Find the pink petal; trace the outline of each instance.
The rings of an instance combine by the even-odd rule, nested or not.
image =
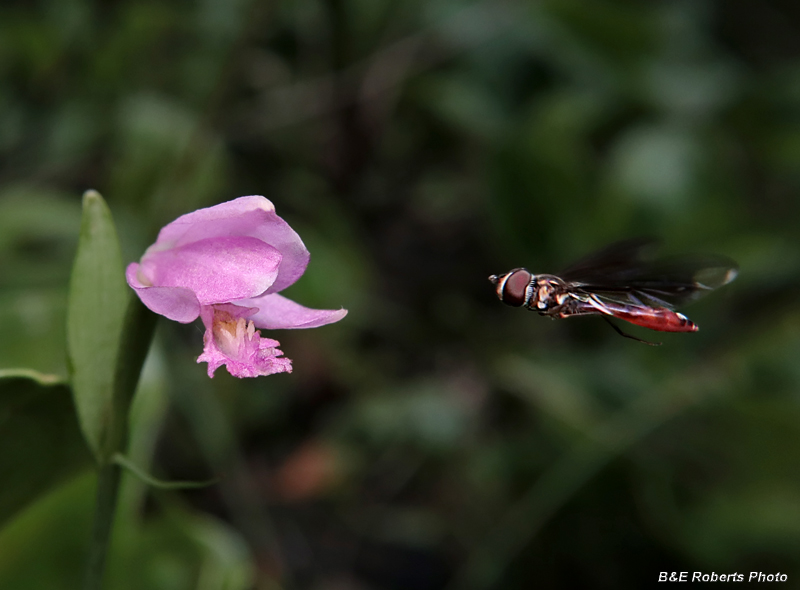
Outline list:
[[[283,352],[278,349],[279,341],[261,337],[259,332],[255,330],[253,323],[245,317],[254,310],[229,304],[202,307],[201,316],[206,329],[204,336],[204,350],[196,362],[208,362],[208,375],[212,378],[217,368],[225,365],[230,374],[239,378],[263,376],[283,372],[292,372],[291,360],[282,358]]]
[[[156,243],[148,251],[161,251],[209,238],[224,236],[247,236],[256,238],[276,248],[283,256],[276,279],[269,288],[270,293],[279,291],[294,283],[304,272],[309,260],[309,254],[298,234],[281,218],[276,214],[273,204],[262,196],[246,196],[208,208],[198,210],[180,217],[163,228],[160,232]]]
[[[321,310],[308,308],[278,294],[270,294],[254,298],[235,302],[239,305],[258,308],[258,312],[250,317],[256,327],[267,329],[290,329],[313,328],[339,321],[348,314],[346,309],[335,310]]]
[[[164,251],[148,251],[143,258],[139,274],[153,286],[164,287],[178,287],[192,290],[202,305],[231,301],[254,296],[264,292],[274,283],[281,260],[281,255],[275,248],[253,237],[216,237],[193,242]]]
[[[177,322],[186,323],[194,321],[200,314],[200,304],[192,290],[176,287],[154,287],[143,284],[138,277],[139,263],[131,263],[126,270],[126,278],[129,286],[135,290],[145,306],[154,312]]]

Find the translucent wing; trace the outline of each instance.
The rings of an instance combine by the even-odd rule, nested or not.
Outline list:
[[[572,288],[588,293],[592,293],[603,299],[614,302],[643,306],[672,308],[684,305],[731,281],[736,277],[738,266],[729,258],[712,255],[692,255],[656,260],[647,259],[648,251],[657,244],[654,240],[641,238],[615,243],[581,260],[558,275],[570,284]]]
[[[600,250],[594,252],[574,263],[557,275],[567,281],[588,281],[606,279],[622,273],[629,273],[631,269],[641,266],[643,260],[647,258],[647,254],[657,248],[658,241],[651,238],[636,238],[613,243]]]

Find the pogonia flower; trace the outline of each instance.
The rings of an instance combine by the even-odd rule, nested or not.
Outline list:
[[[181,323],[189,323],[200,317],[205,325],[204,349],[197,362],[207,362],[209,378],[223,364],[234,377],[252,377],[292,371],[291,359],[282,358],[278,341],[262,337],[256,328],[273,329],[313,328],[338,321],[348,314],[346,310],[320,310],[307,308],[278,294],[302,275],[309,261],[309,253],[298,235],[275,211],[273,204],[263,196],[247,196],[184,215],[162,228],[155,243],[147,249],[139,263],[131,263],[126,270],[127,281],[145,305],[154,312]]]

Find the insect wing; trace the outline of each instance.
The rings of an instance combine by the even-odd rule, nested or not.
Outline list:
[[[583,258],[568,267],[557,275],[566,281],[583,282],[592,282],[611,281],[618,283],[628,276],[632,270],[641,266],[648,252],[654,250],[658,243],[655,239],[647,238],[635,238],[614,243]]]
[[[723,256],[704,255],[684,256],[652,261],[643,257],[655,243],[652,239],[637,239],[616,243],[586,258],[565,270],[560,276],[574,289],[596,295],[601,299],[609,302],[640,306],[673,308],[686,304],[731,281],[736,277],[738,270],[736,263]]]

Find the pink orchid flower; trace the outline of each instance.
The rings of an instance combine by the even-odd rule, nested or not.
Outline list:
[[[277,294],[303,275],[309,260],[309,253],[297,233],[276,213],[273,204],[263,196],[247,196],[184,215],[162,228],[155,244],[149,247],[139,263],[131,263],[126,270],[127,282],[149,309],[174,321],[189,323],[200,317],[205,325],[204,350],[196,362],[207,362],[209,378],[223,364],[234,377],[252,377],[292,371],[291,360],[283,357],[278,341],[262,337],[256,328],[271,329],[313,328],[338,321],[348,314],[346,310],[319,310],[307,308]]]

